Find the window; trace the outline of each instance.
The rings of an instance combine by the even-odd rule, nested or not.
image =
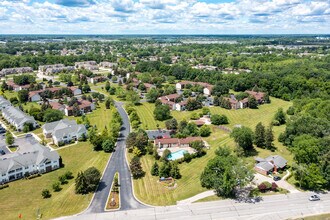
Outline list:
[[[20,171],[24,168],[19,168],[17,169],[16,170],[16,171]]]
[[[47,163],[46,161],[46,165],[50,164],[51,162],[52,161],[48,161]]]
[[[15,172],[15,170],[12,170],[8,172],[10,174]]]
[[[28,165],[27,167],[26,165],[25,169],[29,169]]]

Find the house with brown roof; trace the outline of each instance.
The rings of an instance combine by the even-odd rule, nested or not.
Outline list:
[[[247,93],[251,96],[255,98],[259,104],[265,103],[264,102],[265,93],[261,92],[257,92],[248,90],[244,91]]]
[[[94,111],[95,110],[95,106],[94,103],[87,100],[82,100],[82,99],[77,101],[78,107],[81,113],[83,114]],[[74,106],[66,106],[64,110],[64,112],[66,116],[72,116],[73,114],[73,110]]]
[[[107,80],[108,78],[104,76],[94,76],[96,77],[87,78],[87,79],[89,82],[95,84],[93,83],[103,82]]]
[[[186,138],[181,138],[183,139],[175,138],[169,138],[155,139],[154,141],[154,145],[160,149],[163,148],[180,147],[178,148],[190,147],[193,142],[198,141],[203,141],[201,137],[188,137]]]
[[[80,89],[77,87],[72,86],[68,88],[72,91],[72,92],[74,96],[81,95],[82,93],[81,89]]]
[[[30,88],[30,84],[23,85],[19,85],[15,83],[13,82],[15,81],[9,80],[8,79],[7,84],[8,86],[12,87],[14,91],[27,90]]]

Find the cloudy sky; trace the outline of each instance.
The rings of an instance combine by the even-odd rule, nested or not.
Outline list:
[[[0,0],[0,34],[323,34],[330,34],[330,0]]]

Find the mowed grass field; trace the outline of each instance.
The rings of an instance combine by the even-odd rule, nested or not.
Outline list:
[[[152,156],[148,155],[142,157],[141,160],[143,168],[146,173],[145,177],[138,180],[134,180],[134,188],[136,197],[147,204],[156,205],[172,205],[176,203],[176,201],[185,199],[207,190],[207,189],[201,187],[200,180],[200,176],[208,161],[214,157],[215,151],[218,147],[228,146],[235,150],[235,144],[232,138],[229,137],[229,133],[212,126],[212,132],[211,136],[205,139],[211,146],[206,155],[200,158],[193,159],[190,163],[183,163],[179,165],[182,178],[177,181],[177,188],[170,190],[157,183],[158,178],[151,176],[150,171],[155,160]],[[219,107],[214,107],[210,108],[212,113],[225,114],[229,118],[230,124],[226,125],[230,128],[237,124],[247,126],[254,130],[255,125],[261,121],[264,125],[268,125],[272,120],[274,115],[278,108],[282,107],[285,111],[292,103],[273,98],[272,99],[272,103],[270,104],[260,106],[259,109],[226,110]],[[276,152],[256,148],[259,156],[264,157],[274,154],[279,154],[285,157],[289,162],[292,161],[292,157],[287,149],[281,144],[274,140],[274,143],[277,148]],[[141,106],[139,106],[141,120],[147,123],[157,123],[150,116],[150,114],[142,114],[142,112],[149,112],[146,110],[142,110]],[[177,112],[173,111],[172,115],[179,121],[185,118],[189,121],[189,117],[192,112]],[[275,138],[276,140],[279,134],[285,129],[285,125],[280,127],[273,127]],[[245,158],[247,165],[252,169],[254,162],[253,156]],[[144,108],[148,108],[148,105],[143,104]],[[128,157],[133,157],[130,153]],[[148,118],[143,118],[142,116],[146,116]]]
[[[94,166],[102,172],[110,155],[103,152],[97,152],[93,151],[91,146],[88,142],[84,142],[69,147],[58,150],[58,152],[62,158],[65,165],[65,167],[30,180],[26,180],[24,179],[9,183],[9,187],[0,191],[0,201],[1,219],[18,219],[19,214],[22,214],[22,219],[36,219],[37,210],[39,209],[43,219],[48,219],[61,216],[74,214],[82,211],[88,206],[93,194],[91,193],[87,195],[77,195],[74,191],[75,188],[74,179],[70,180],[68,184],[62,185],[63,189],[59,192],[53,192],[52,188],[52,184],[57,181],[59,176],[64,174],[67,171],[72,171],[75,177],[79,171],[83,171],[90,167]],[[52,197],[48,199],[43,199],[41,193],[43,189],[48,189],[51,191]]]
[[[164,128],[165,124],[165,122],[163,121],[159,121],[155,120],[154,115],[153,113],[155,108],[155,104],[154,103],[150,103],[144,102],[137,106],[136,107],[137,113],[141,120],[141,128],[147,130],[152,130],[157,129],[157,123],[159,126],[159,128]]]

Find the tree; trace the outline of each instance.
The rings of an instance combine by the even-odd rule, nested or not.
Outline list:
[[[154,116],[156,120],[163,121],[171,118],[171,116],[170,109],[168,105],[157,105],[155,108],[154,113],[153,111],[154,115]]]
[[[27,102],[29,98],[29,94],[28,90],[26,90],[22,89],[24,90],[19,90],[17,95],[18,99],[21,103],[23,103]]]
[[[15,139],[14,138],[11,132],[9,131],[7,131],[5,137],[6,135],[6,144],[10,146],[13,144],[14,144]]]
[[[234,128],[231,134],[229,135],[234,139],[238,146],[239,147],[245,152],[245,154],[249,151],[253,149],[253,144],[254,136],[253,132],[250,128],[242,126],[241,128]]]
[[[146,95],[147,101],[153,103],[156,101],[159,96],[159,93],[157,89],[153,88],[152,87]]]
[[[227,124],[229,123],[228,120],[227,116],[225,115],[214,114],[212,115],[211,116],[211,123],[215,125]]]
[[[163,152],[162,157],[163,160],[168,160],[168,158],[171,154],[171,151],[169,149],[165,149]]]
[[[276,113],[274,117],[274,120],[279,123],[279,125],[285,124],[286,122],[286,117],[284,112],[282,108],[279,108]],[[277,123],[273,124],[276,125],[276,124]]]
[[[110,90],[110,82],[108,80],[105,85],[105,90],[108,91]]]
[[[167,161],[164,161],[164,162],[160,168],[159,171],[159,177],[164,177],[166,178],[170,176],[171,168],[171,163]]]
[[[165,123],[166,128],[169,130],[176,130],[178,126],[178,123],[176,119],[174,118],[167,120]]]
[[[199,133],[200,131],[200,136],[203,137],[207,137],[211,134],[211,130],[209,126],[208,125],[204,125],[201,127]]]
[[[84,176],[86,180],[87,188],[88,192],[92,192],[95,191],[99,183],[101,176],[101,174],[99,170],[94,167],[91,167],[84,171],[83,176]]]
[[[49,190],[48,189],[44,189],[43,191],[42,189],[42,196],[44,199],[52,197],[51,196],[51,194]]]
[[[63,120],[64,115],[60,110],[52,109],[47,109],[44,113],[43,117],[43,121],[47,122],[47,123],[61,120],[62,118]]]
[[[87,194],[88,192],[87,186],[87,182],[86,178],[83,173],[84,172],[78,172],[77,176],[75,180],[75,193],[78,194]]]
[[[265,146],[265,128],[261,122],[260,122],[256,125],[255,132],[255,136],[254,143],[255,143],[257,147],[264,148]]]
[[[274,136],[271,124],[266,130],[265,133],[265,148],[270,149],[274,148],[273,147]]]
[[[186,106],[186,108],[188,111],[192,111],[197,109],[202,108],[202,103],[197,100],[198,99],[188,98]]]
[[[242,187],[249,183],[252,179],[253,175],[243,163],[242,161],[237,158],[237,156],[232,155],[230,151],[225,149],[220,149],[215,153],[217,153],[216,157],[210,160],[202,173],[200,178],[202,186],[207,188],[215,190],[218,196],[222,196],[227,197],[234,196],[234,191],[236,187]]]
[[[115,148],[115,141],[112,139],[105,139],[107,140],[103,141],[102,146],[102,150],[103,148],[104,152],[113,152]]]
[[[144,173],[140,160],[140,158],[136,156],[134,156],[131,161],[130,164],[130,168],[133,178],[136,179],[143,177]]]
[[[171,166],[170,175],[172,178],[179,179],[181,178],[180,170],[178,166],[178,163],[177,162],[173,162]]]
[[[155,162],[152,167],[151,171],[151,175],[156,176],[160,175],[159,174],[159,166],[157,162],[155,160]]]
[[[248,104],[249,108],[253,109],[257,109],[258,107],[258,103],[254,97],[253,96],[249,96],[248,99]]]

